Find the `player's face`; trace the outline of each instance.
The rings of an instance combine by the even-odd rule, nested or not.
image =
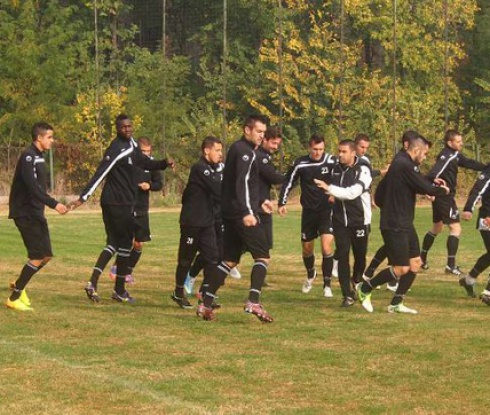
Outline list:
[[[244,135],[247,140],[255,145],[255,146],[259,146],[263,140],[266,129],[266,125],[260,121],[256,121],[253,127],[251,128],[247,126],[245,126],[244,131]]]
[[[53,130],[47,130],[46,132],[37,136],[37,139],[38,147],[41,151],[45,151],[51,149],[52,146],[54,141],[54,134]]]
[[[217,143],[213,143],[213,146],[209,148],[204,148],[204,152],[205,159],[214,164],[216,164],[222,161],[223,157],[222,150],[222,144]]]
[[[448,141],[448,146],[452,149],[456,151],[461,151],[463,147],[463,139],[461,135],[458,135],[454,137],[453,140]]]
[[[264,150],[270,154],[272,154],[276,152],[279,148],[282,142],[282,138],[271,138],[269,139],[265,139],[263,140],[261,145]]]
[[[357,155],[361,156],[361,157],[365,155],[367,152],[369,148],[370,143],[366,141],[362,140],[360,140],[356,145],[356,151]]]
[[[417,164],[421,164],[425,159],[429,150],[429,149],[428,145],[423,145],[421,146],[416,148],[416,151],[414,157],[414,162]]]
[[[139,147],[142,153],[149,157],[151,155],[152,147],[149,145],[140,145]]]
[[[319,161],[323,156],[325,151],[325,145],[324,141],[319,143],[311,143],[309,149],[309,155],[311,159],[315,161]]]
[[[116,126],[117,134],[121,137],[125,138],[129,140],[133,135],[133,126],[131,120],[127,119],[119,121],[119,122]]]
[[[348,145],[340,145],[338,148],[338,154],[339,162],[344,165],[349,166],[353,165],[354,164],[356,155],[356,151],[351,149]]]

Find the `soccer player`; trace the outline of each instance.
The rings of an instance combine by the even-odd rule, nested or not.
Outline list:
[[[476,226],[479,231],[487,252],[480,256],[468,274],[459,279],[459,283],[466,291],[469,297],[476,297],[475,290],[475,284],[479,274],[490,266],[490,166],[487,166],[477,180],[469,194],[468,198],[463,210],[462,219],[469,220],[472,218],[472,212],[480,199],[482,203],[479,212]],[[490,278],[487,283],[486,287],[480,296],[482,302],[490,306]]]
[[[379,273],[371,279],[357,285],[357,295],[364,309],[369,312],[373,312],[373,307],[371,303],[371,291],[378,286],[393,280],[399,280],[399,284],[388,308],[389,313],[400,313],[417,314],[417,311],[404,305],[403,300],[415,279],[421,263],[418,237],[413,223],[416,199],[416,193],[438,196],[449,193],[449,189],[441,178],[431,182],[420,173],[419,166],[426,156],[429,149],[429,143],[424,137],[420,136],[410,140],[407,151],[399,152],[393,160],[385,177],[376,190],[376,201],[381,210],[380,228],[387,252],[390,266]]]
[[[175,289],[171,297],[181,308],[188,309],[193,307],[185,296],[184,287],[185,279],[196,253],[199,252],[204,262],[204,281],[201,289],[206,291],[209,286],[210,274],[214,271],[221,257],[218,247],[215,225],[215,204],[221,197],[221,190],[222,178],[221,171],[217,170],[222,159],[222,143],[217,137],[209,136],[203,140],[201,147],[202,155],[199,161],[191,167],[188,182],[182,197],[182,207],[180,217],[180,228],[181,232],[178,255],[178,263],[175,276]]]
[[[328,298],[332,298],[331,281],[333,262],[333,244],[334,238],[331,218],[332,208],[328,196],[315,184],[314,179],[324,180],[328,177],[333,166],[336,162],[336,158],[325,152],[325,142],[324,137],[318,134],[313,134],[309,141],[309,154],[296,159],[287,173],[278,201],[278,213],[282,216],[287,214],[286,206],[287,200],[291,191],[298,181],[300,182],[301,192],[300,202],[302,206],[301,229],[302,252],[303,262],[307,272],[306,278],[302,288],[303,293],[310,292],[317,274],[315,267],[314,245],[316,237],[320,237],[323,258],[322,263],[323,285],[323,295]]]
[[[356,155],[356,146],[354,140],[344,140],[339,143],[338,150],[338,157],[339,163],[332,168],[328,183],[315,179],[315,183],[328,194],[335,198],[332,220],[336,246],[336,253],[338,261],[338,275],[343,297],[342,307],[352,306],[355,302],[355,293],[352,289],[351,283],[349,257],[351,246],[354,255],[353,282],[357,283],[361,281],[366,262],[366,257],[371,219],[371,199],[369,191],[372,180],[370,165]]]
[[[134,280],[132,273],[141,257],[144,243],[151,241],[151,234],[149,220],[149,197],[150,191],[154,192],[159,191],[163,188],[163,181],[161,172],[157,170],[150,171],[135,167],[135,172],[137,187],[136,196],[136,200],[134,208],[134,221],[135,231],[133,246],[130,256],[128,265],[130,272],[126,277],[126,282],[132,283]],[[149,137],[140,137],[137,141],[138,147],[144,155],[153,159],[152,154],[152,146]],[[117,269],[115,263],[111,268],[110,277],[115,281]]]
[[[32,144],[22,152],[17,162],[9,198],[9,218],[13,220],[21,235],[28,254],[28,261],[24,266],[17,280],[11,284],[12,292],[6,303],[6,307],[20,311],[32,311],[30,300],[26,292],[25,288],[33,276],[50,261],[53,255],[47,221],[44,213],[45,205],[55,210],[60,214],[65,214],[69,211],[64,204],[60,203],[47,194],[47,183],[48,177],[45,165],[44,152],[52,147],[54,140],[54,131],[52,126],[44,122],[38,122],[32,128]]]
[[[267,120],[262,115],[250,115],[245,119],[242,138],[231,145],[228,152],[223,176],[222,193],[222,207],[224,230],[224,247],[223,260],[218,267],[220,273],[218,278],[211,282],[205,294],[203,304],[198,308],[197,315],[205,318],[212,308],[212,303],[218,289],[231,269],[239,263],[243,252],[248,250],[254,260],[251,272],[251,283],[247,302],[244,307],[245,312],[254,315],[263,322],[272,322],[273,318],[263,307],[260,300],[262,287],[265,279],[270,258],[267,241],[264,229],[260,224],[258,213],[262,210],[272,213],[272,203],[267,200],[260,204],[259,185],[259,172],[258,159],[255,150],[262,142],[266,129]]]
[[[133,125],[131,120],[126,114],[121,114],[116,117],[116,127],[117,135],[106,150],[96,171],[81,194],[78,200],[70,203],[70,209],[75,209],[88,200],[100,184],[105,180],[101,196],[102,213],[107,239],[107,245],[102,251],[95,265],[90,279],[84,287],[88,299],[96,303],[101,300],[97,292],[98,280],[104,268],[117,251],[116,266],[117,270],[114,290],[111,297],[115,301],[125,303],[134,303],[134,299],[125,288],[125,277],[130,273],[129,263],[134,237],[134,208],[136,199],[135,182],[135,166],[148,170],[164,170],[169,166],[174,168],[174,160],[153,160],[142,153],[133,138]]]
[[[461,233],[460,216],[455,200],[457,182],[458,166],[477,171],[481,171],[485,168],[485,164],[468,158],[462,154],[463,142],[462,134],[455,130],[450,129],[446,131],[444,138],[445,146],[443,150],[438,154],[436,163],[432,168],[427,176],[431,181],[435,179],[443,179],[447,184],[450,189],[450,193],[436,198],[432,203],[433,217],[433,228],[427,232],[423,240],[421,255],[423,269],[428,269],[428,253],[433,244],[436,237],[444,229],[444,225],[448,225],[449,229],[449,235],[447,239],[447,264],[445,268],[445,273],[460,276],[462,272],[456,264],[456,256],[459,244],[459,238]]]
[[[284,181],[284,175],[277,171],[272,162],[272,155],[277,152],[282,142],[282,134],[278,127],[271,126],[266,129],[261,145],[257,148],[256,152],[259,164],[259,183],[260,203],[272,200],[271,195],[271,189],[273,185],[281,185]],[[267,240],[269,250],[273,249],[273,227],[272,214],[260,211],[259,212],[260,225],[264,228]]]

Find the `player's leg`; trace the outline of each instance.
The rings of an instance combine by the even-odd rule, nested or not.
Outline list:
[[[420,254],[422,262],[421,269],[428,269],[428,260],[427,262],[428,253],[432,246],[438,234],[441,233],[444,227],[443,218],[445,216],[444,212],[446,209],[447,203],[447,199],[444,197],[437,197],[432,203],[433,225],[431,229],[425,235],[423,240],[421,252]]]
[[[301,226],[301,233],[302,253],[303,263],[305,267],[307,275],[306,274],[306,279],[302,287],[302,293],[308,293],[311,289],[316,276],[314,247],[315,245],[315,239],[319,236],[318,229],[319,218],[316,212],[308,209],[302,209]]]
[[[364,272],[364,276],[368,278],[369,279],[373,277],[375,272],[378,267],[387,257],[387,251],[385,245],[383,244],[376,252],[370,263]]]
[[[477,260],[475,264],[471,269],[469,273],[459,279],[459,285],[465,288],[466,292],[469,297],[476,297],[475,288],[476,281],[481,272],[482,272],[490,266],[490,231],[480,231],[480,234],[483,240],[486,249],[486,253],[480,256]]]
[[[331,288],[331,284],[334,256],[334,233],[331,218],[331,213],[330,209],[325,209],[318,214],[317,232],[320,236],[320,239],[322,251],[322,266],[323,288],[323,296],[329,298],[334,297]]]
[[[343,299],[342,305],[345,306],[351,305],[354,303],[348,300],[352,300],[356,297],[351,288],[350,271],[349,259],[351,244],[351,230],[344,226],[335,226],[334,230],[336,245],[336,252],[338,263],[338,277]]]
[[[352,229],[352,248],[354,260],[353,271],[353,280],[354,284],[361,282],[364,271],[366,267],[366,259],[370,229],[369,225],[361,227]]]

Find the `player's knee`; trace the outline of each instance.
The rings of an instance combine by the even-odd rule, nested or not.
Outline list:
[[[409,266],[395,266],[394,268],[393,266],[393,271],[397,277],[398,278],[399,278],[403,275],[409,272],[411,267]]]
[[[47,263],[53,258],[49,256],[44,258],[43,258],[41,262],[41,263],[43,266],[47,264]]]
[[[135,249],[140,251],[143,249],[143,245],[144,243],[143,242],[135,241],[134,240],[133,247]]]

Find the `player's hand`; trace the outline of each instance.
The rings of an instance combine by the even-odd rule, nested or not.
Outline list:
[[[175,161],[171,158],[169,158],[166,160],[168,165],[172,170],[173,171],[175,172],[176,170],[176,165]]]
[[[441,187],[447,187],[446,181],[445,180],[440,178],[435,178],[433,182],[437,185]]]
[[[271,215],[273,212],[273,205],[271,201],[270,200],[266,200],[262,203],[261,207],[263,211],[267,214]]]
[[[75,210],[77,208],[82,205],[82,201],[79,199],[76,200],[71,202],[65,207],[71,211]]]
[[[390,166],[390,165],[389,163],[386,167],[380,170],[381,177],[384,177],[388,171]]]
[[[256,226],[258,222],[256,217],[253,215],[249,214],[242,218],[244,226],[249,227]]]
[[[472,212],[467,211],[463,211],[465,212],[462,212],[461,217],[463,220],[468,221],[472,219]]]
[[[426,194],[426,198],[430,201],[433,202],[435,200],[435,196],[427,195]]]
[[[449,188],[445,183],[444,181],[444,185],[441,185],[440,188],[442,188],[446,191],[446,195],[448,195],[450,193],[450,189]]]
[[[335,199],[334,197],[330,195],[328,199],[329,204],[333,204],[335,203]]]
[[[328,192],[330,186],[325,182],[321,180],[317,179],[314,179],[314,181],[317,186],[318,187],[326,192]]]
[[[487,217],[483,219],[483,221],[487,227],[490,227],[490,217]]]
[[[138,186],[140,189],[144,191],[148,191],[150,188],[150,183],[144,182],[140,183],[139,182]]]
[[[283,206],[278,207],[278,214],[282,217],[286,215],[287,214],[287,210],[285,205]]]
[[[58,213],[63,215],[70,211],[69,210],[64,204],[60,203],[58,203],[55,207],[55,209]]]

